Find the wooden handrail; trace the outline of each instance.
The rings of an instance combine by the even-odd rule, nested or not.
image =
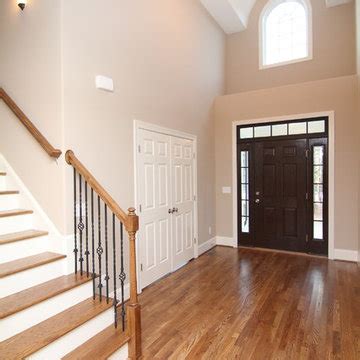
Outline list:
[[[54,148],[36,127],[23,112],[6,92],[3,88],[0,88],[0,99],[2,99],[21,122],[32,135],[35,139],[42,147],[47,153],[50,157],[57,158],[62,154],[61,150]]]
[[[74,168],[84,179],[87,183],[100,197],[117,218],[123,223],[128,234],[130,244],[129,247],[129,253],[130,259],[129,264],[130,280],[130,298],[127,307],[128,326],[127,331],[130,339],[128,349],[129,354],[128,359],[139,359],[142,353],[141,346],[141,307],[138,301],[137,288],[136,263],[136,234],[139,228],[139,221],[134,208],[129,208],[127,215],[109,194],[100,184],[96,179],[86,168],[75,155],[72,150],[68,150],[65,155],[66,162]]]
[[[87,169],[80,161],[75,155],[72,150],[67,150],[65,156],[66,162],[74,167],[78,172],[78,173],[82,175],[89,185],[100,197],[104,202],[117,217],[125,226],[127,230],[129,221],[128,216],[120,207],[116,202],[110,195],[100,184],[96,179]]]

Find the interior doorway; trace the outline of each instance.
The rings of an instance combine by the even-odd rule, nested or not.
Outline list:
[[[247,125],[237,127],[237,166],[238,244],[241,245],[317,254],[328,255],[328,117],[316,118]]]
[[[140,286],[140,290],[157,280],[183,266],[197,255],[197,214],[196,191],[196,137],[172,130],[162,128],[149,124],[137,122],[136,133],[136,202],[138,206],[140,225],[137,244],[137,255],[139,266],[138,278]]]

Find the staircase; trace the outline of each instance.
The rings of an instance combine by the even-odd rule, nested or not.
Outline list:
[[[110,196],[78,160],[72,152],[68,152],[67,161],[74,169],[74,175],[79,175],[80,201],[74,197],[74,248],[67,252],[63,237],[54,231],[54,227],[27,190],[6,161],[0,156],[0,359],[89,359],[136,359],[141,356],[140,317],[140,307],[137,301],[136,285],[135,236],[137,229],[137,217],[133,209],[126,215]],[[92,248],[88,237],[89,213],[76,215],[76,204],[84,202],[84,194],[81,194],[81,186],[86,186],[86,202],[90,194],[95,195],[98,203],[105,207],[106,229],[100,229],[100,209],[98,215],[99,234],[94,235],[94,216],[92,216]],[[62,151],[54,149],[38,131],[33,132],[31,123],[4,90],[0,88],[0,96],[24,124],[50,156],[58,158]],[[126,277],[124,268],[123,249],[123,225],[128,233],[130,244],[130,271],[129,296],[125,294],[124,286]],[[108,243],[107,214],[111,210],[114,229],[111,239],[113,243],[113,258],[110,262],[108,251],[112,245]],[[121,241],[121,254],[116,254],[116,241]],[[120,229],[116,236],[115,227],[115,219],[120,223]],[[100,236],[105,236],[102,245]],[[94,241],[99,241],[95,250]],[[85,221],[86,223],[86,246],[85,241]],[[68,273],[69,265],[73,272]],[[111,290],[109,280],[113,281]],[[124,302],[130,298],[126,307]],[[121,256],[120,264],[116,260]],[[120,278],[120,284],[115,282]]]
[[[64,275],[65,255],[49,251],[49,232],[45,229],[34,228],[34,211],[30,209],[18,209],[22,195],[19,191],[7,188],[7,173],[0,171],[0,290],[0,358],[9,360],[31,357],[31,359],[56,359],[67,355],[67,359],[78,358],[82,354],[87,358],[94,352],[101,356],[109,357],[129,340],[128,335],[113,326],[113,311],[111,302],[93,300],[91,277],[85,275],[75,274]]]

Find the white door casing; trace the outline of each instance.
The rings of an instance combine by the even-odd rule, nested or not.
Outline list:
[[[138,291],[141,292],[143,288],[160,278],[184,265],[193,258],[198,256],[197,234],[198,230],[197,218],[197,201],[196,136],[138,121],[134,121],[135,174],[135,201],[137,205],[140,223],[140,227],[137,239]]]

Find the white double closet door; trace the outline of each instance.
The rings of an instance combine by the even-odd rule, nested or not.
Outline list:
[[[182,138],[145,130],[139,128],[138,137],[138,159],[137,164],[139,201],[140,207],[140,228],[138,240],[138,248],[140,260],[140,273],[141,289],[169,273],[176,270],[194,257],[194,155],[194,145],[192,140]]]

